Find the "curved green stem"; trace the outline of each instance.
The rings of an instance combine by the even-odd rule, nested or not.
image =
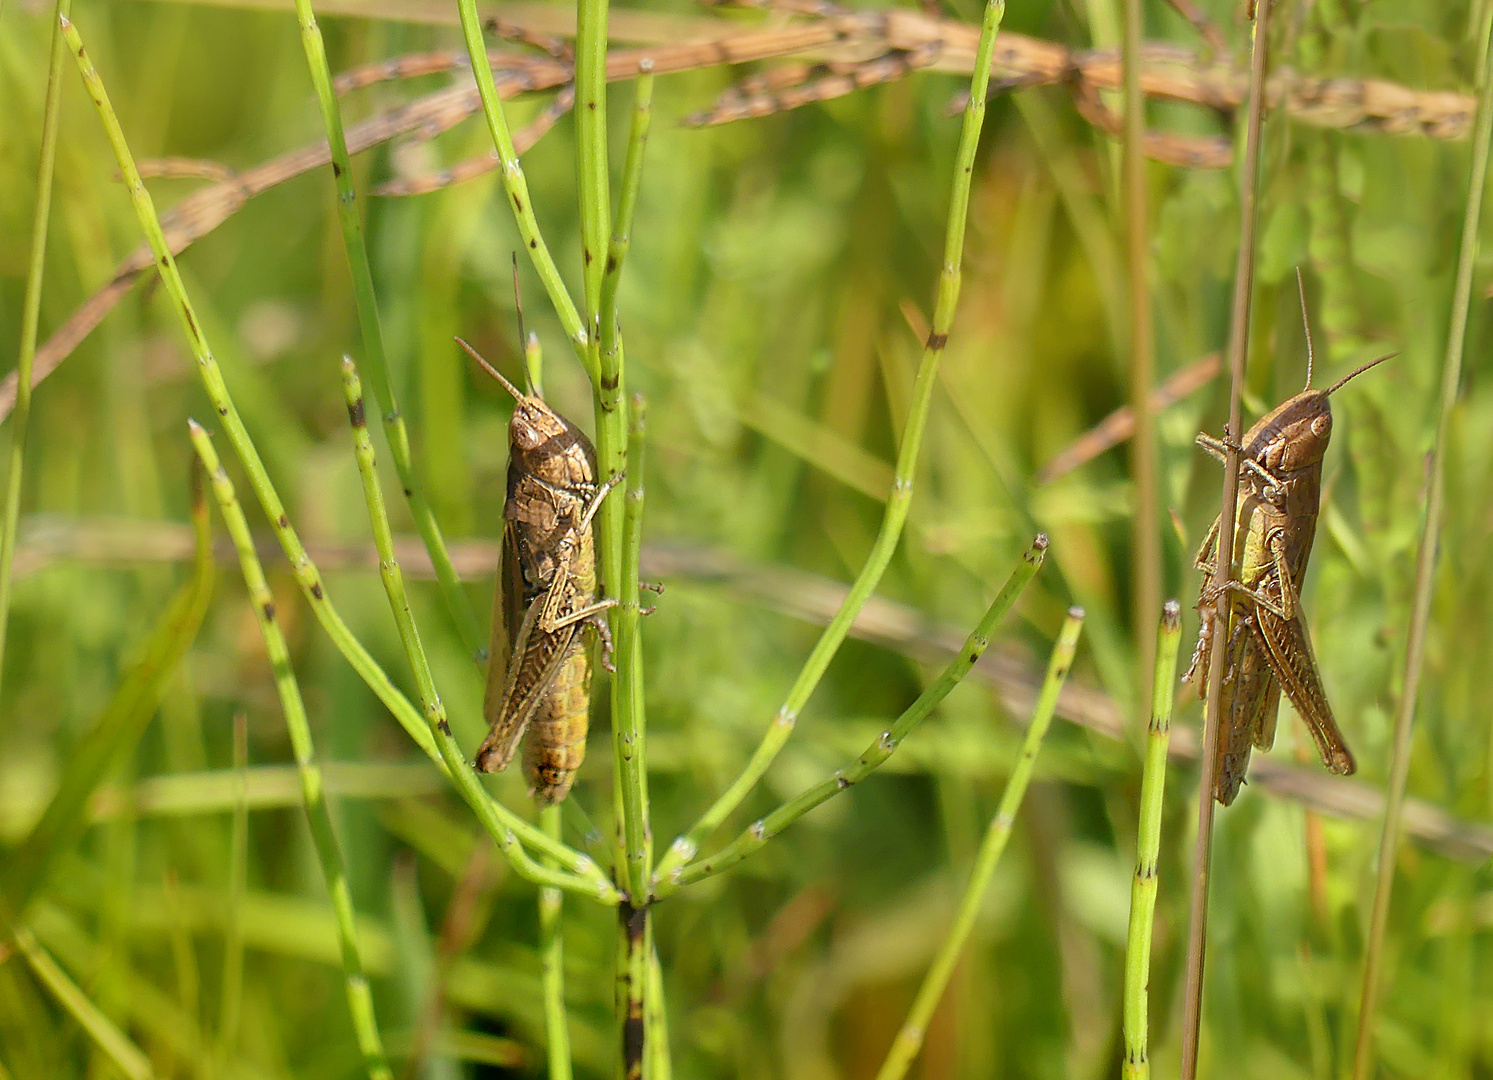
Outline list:
[[[1045,557],[1047,537],[1037,536],[1023,558],[954,659],[937,678],[877,741],[867,748],[857,760],[758,821],[719,852],[674,871],[667,882],[660,882],[654,889],[658,897],[726,869],[757,850],[806,813],[864,779],[888,759],[972,669],[990,643],[990,636],[1038,571]]]
[[[413,463],[408,432],[393,390],[380,323],[374,286],[353,183],[350,159],[323,41],[310,0],[294,0],[302,41],[327,136],[337,193],[337,211],[352,280],[354,298],[370,376],[393,461],[415,523],[430,556],[439,587],[465,649],[480,663],[485,654],[485,644],[472,604],[462,588],[435,516],[422,490]]]
[[[664,881],[695,856],[702,844],[744,800],[788,740],[799,715],[885,571],[898,544],[909,511],[919,454],[939,365],[959,297],[964,237],[974,162],[983,122],[995,41],[1005,8],[1003,0],[989,0],[986,6],[956,159],[942,266],[937,289],[932,326],[916,375],[891,491],[879,531],[868,558],[836,615],[824,630],[756,750],[736,780],[664,854],[654,875]]]
[[[356,937],[355,914],[342,853],[334,831],[325,798],[324,785],[299,687],[291,664],[288,646],[279,624],[272,595],[254,547],[252,535],[228,474],[223,468],[204,428],[189,420],[191,438],[204,467],[238,556],[252,607],[261,630],[296,763],[306,815],[336,919],[349,1006],[356,1038],[371,1080],[393,1080],[376,1022],[370,987],[365,974]]]
[[[457,0],[463,35],[485,115],[500,159],[500,175],[522,239],[536,270],[576,354],[594,384],[599,379],[594,357],[588,348],[590,337],[560,275],[549,249],[540,232],[525,178],[495,86],[474,0]],[[583,111],[578,100],[577,113]]]
[[[923,1044],[929,1021],[944,992],[977,917],[992,874],[1004,850],[1034,768],[1036,757],[1053,715],[1059,693],[1071,666],[1083,620],[1082,609],[1072,608],[1060,631],[1021,750],[996,812],[983,839],[948,937],[941,945],[875,1080],[900,1080]]]

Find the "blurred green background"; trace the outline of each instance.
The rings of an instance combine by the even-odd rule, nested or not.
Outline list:
[[[731,780],[767,726],[828,613],[802,578],[752,574],[786,567],[847,583],[874,538],[921,342],[901,308],[931,305],[959,120],[947,110],[964,79],[932,72],[787,114],[700,130],[680,124],[745,72],[718,68],[662,77],[622,302],[632,385],[650,400],[647,539],[682,566],[644,626],[655,839],[661,849]],[[1036,530],[1052,539],[1048,563],[1001,633],[1003,654],[1035,676],[1069,603],[1089,611],[1074,682],[1108,696],[1135,727],[1139,653],[1132,630],[1129,457],[1118,448],[1045,485],[1037,469],[1129,397],[1119,145],[1082,121],[1062,87],[1020,90],[993,100],[975,174],[962,298],[937,388],[909,526],[879,593],[920,614],[902,645],[847,643],[736,830],[859,752],[937,671],[919,634],[972,625]],[[142,740],[119,764],[26,919],[44,946],[166,1076],[358,1076],[329,905],[306,829],[270,668],[235,564],[222,562],[208,619]],[[1340,394],[1307,608],[1324,679],[1367,786],[1384,788],[1468,164],[1468,143],[1313,128],[1276,116],[1267,127],[1256,323],[1245,408],[1252,417],[1301,387],[1305,358],[1292,269],[1304,270],[1322,383],[1385,350],[1401,355]],[[655,913],[678,1075],[858,1078],[874,1072],[945,928],[1020,738],[997,687],[966,682],[878,776],[817,811],[735,871],[685,890]],[[26,464],[18,574],[0,701],[0,850],[21,843],[187,569],[188,417],[212,418],[165,298],[149,285],[135,289],[38,390]],[[476,909],[448,980],[452,1029],[424,1070],[431,1077],[543,1072],[534,889],[514,876],[307,615],[283,561],[270,575],[323,761],[350,764],[334,804],[384,1031],[396,1056],[420,1020],[442,922],[464,876]],[[923,1078],[1117,1076],[1121,970],[1139,791],[1139,742],[1057,725],[975,936],[914,1067]],[[1253,786],[1218,821],[1204,1059],[1207,1076],[1328,1079],[1349,1067],[1379,820],[1310,819],[1298,801]],[[336,364],[360,345],[329,170],[316,169],[253,200],[181,258],[187,284],[247,424],[304,537],[361,553],[370,547]],[[369,243],[391,360],[424,481],[448,538],[479,555],[498,537],[510,402],[452,347],[459,332],[515,378],[520,368],[509,259],[521,243],[493,174],[431,195],[366,201]],[[238,171],[322,135],[290,3],[78,1],[74,12],[137,156],[204,158]],[[1463,388],[1447,450],[1447,517],[1410,773],[1410,794],[1471,823],[1492,820],[1493,400],[1486,382],[1488,264],[1480,259]],[[1399,850],[1378,1041],[1381,1076],[1493,1077],[1493,883],[1486,846],[1449,854],[1407,840]],[[1276,55],[1304,72],[1469,92],[1483,8],[1444,0],[1281,0]],[[1223,346],[1238,223],[1237,173],[1149,165],[1158,381]],[[109,278],[140,236],[97,120],[68,65],[41,326],[43,339]],[[0,342],[14,356],[34,199],[51,5],[11,0],[0,14]],[[1165,592],[1184,604],[1184,664],[1195,624],[1192,552],[1216,510],[1219,471],[1191,437],[1221,430],[1226,388],[1216,379],[1157,419]],[[1175,1071],[1196,768],[1177,766],[1167,794],[1151,1006],[1158,1075]],[[112,1068],[14,955],[0,965],[0,1077],[109,1076]],[[578,1070],[589,1077],[611,1069],[614,915],[566,902],[568,990]],[[334,71],[459,42],[444,3],[348,1],[322,20]],[[578,293],[573,126],[567,117],[523,159],[541,224]],[[480,685],[433,586],[420,581],[413,599],[458,739],[470,751],[481,738]],[[1012,2],[1006,28],[1076,47],[1115,47],[1118,0]],[[329,594],[386,670],[409,690],[408,670],[375,573],[357,566],[327,572]],[[431,143],[384,146],[355,158],[358,189],[486,151],[487,132],[471,120]],[[546,344],[549,401],[589,428],[589,390],[526,262],[524,315]],[[246,716],[251,783],[247,891],[236,915],[228,908],[234,715]],[[603,823],[611,805],[604,702],[573,799]],[[360,90],[343,101],[350,120],[376,114],[458,77],[439,75]],[[221,1024],[226,940],[245,942],[241,1022]],[[1230,133],[1216,114],[1168,103],[1150,117],[1173,132]],[[1147,39],[1207,48],[1171,8],[1149,3]],[[1243,56],[1232,0],[1200,3]],[[1276,759],[1311,747],[1298,722],[1283,718]],[[614,151],[620,156],[630,90],[612,88]],[[203,181],[150,180],[163,209]],[[659,1],[673,18],[762,21]],[[523,809],[523,781],[505,775],[493,789]],[[468,588],[485,613],[492,577],[477,573]],[[743,577],[686,571],[725,558]],[[413,531],[388,472],[396,529]],[[537,114],[544,97],[509,104],[517,121]],[[942,15],[977,21],[976,5],[955,0]],[[1178,726],[1198,724],[1190,694],[1179,701]]]

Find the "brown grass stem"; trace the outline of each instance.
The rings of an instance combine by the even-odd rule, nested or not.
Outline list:
[[[1267,0],[1257,10],[1251,58],[1251,71],[1241,191],[1240,241],[1236,265],[1228,349],[1230,379],[1226,458],[1220,508],[1220,538],[1234,537],[1239,471],[1237,442],[1242,432],[1241,394],[1243,389],[1251,309],[1258,203],[1260,148],[1264,115],[1271,3]],[[1203,608],[1202,618],[1215,620],[1205,716],[1204,743],[1198,801],[1198,818],[1188,938],[1180,1078],[1194,1080],[1197,1071],[1204,975],[1215,779],[1218,766],[1219,716],[1227,635],[1226,610]],[[1220,542],[1213,576],[1214,596],[1225,596],[1232,566],[1233,543]]]
[[[1145,155],[1145,101],[1140,84],[1140,52],[1143,42],[1143,0],[1125,0],[1122,52],[1124,73],[1124,127],[1122,164],[1129,304],[1131,407],[1135,429],[1130,447],[1134,499],[1132,509],[1132,635],[1140,654],[1140,681],[1135,699],[1137,737],[1147,723],[1155,652],[1154,630],[1161,613],[1161,556],[1152,386],[1154,379],[1154,334],[1148,271],[1149,235]]]

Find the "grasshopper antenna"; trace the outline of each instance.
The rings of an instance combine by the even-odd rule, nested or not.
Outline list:
[[[495,380],[499,383],[518,401],[522,401],[526,395],[521,392],[486,360],[468,343],[458,335],[455,340],[465,352]]]
[[[1306,389],[1310,389],[1313,375],[1314,357],[1314,350],[1305,297],[1303,280],[1299,265],[1295,269],[1303,323],[1307,353],[1307,364]]]
[[[1400,355],[1396,352],[1384,355],[1359,367],[1336,382],[1324,392],[1324,396],[1330,395],[1351,380],[1381,363]]]

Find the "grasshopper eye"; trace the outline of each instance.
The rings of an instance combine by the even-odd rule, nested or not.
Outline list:
[[[515,412],[510,423],[510,437],[513,443],[526,450],[533,450],[543,443],[545,439],[544,434],[531,424],[521,412]]]
[[[1311,426],[1311,430],[1316,436],[1324,438],[1330,435],[1332,424],[1332,420],[1330,414],[1324,413],[1312,419]]]

